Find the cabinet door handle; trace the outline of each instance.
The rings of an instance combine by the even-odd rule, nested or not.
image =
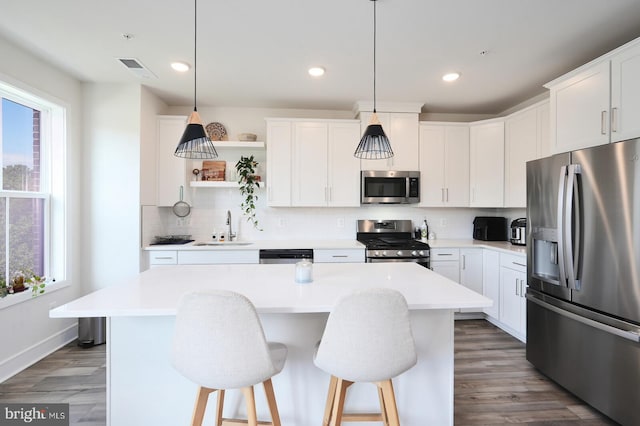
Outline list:
[[[445,201],[444,194],[444,188],[441,188],[441,201],[443,202]]]
[[[446,200],[448,203],[449,199],[449,190],[450,189],[446,188]]]
[[[525,297],[525,284],[524,280],[520,280],[520,295],[521,297]]]
[[[606,135],[606,129],[607,111],[605,110],[604,109],[601,113],[601,133],[602,135]]]
[[[462,255],[462,268],[463,270],[466,269],[466,255]]]
[[[611,111],[611,132],[617,132],[617,131],[618,123],[617,125],[618,117],[618,109],[617,107],[613,107]]]
[[[516,296],[520,296],[519,291],[519,279],[516,279],[515,282],[516,282],[515,289],[515,294]]]

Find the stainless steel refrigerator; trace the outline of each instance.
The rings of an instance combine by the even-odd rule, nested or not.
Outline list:
[[[527,305],[527,359],[543,373],[612,419],[624,425],[640,425],[640,138],[553,156],[527,163],[527,257],[528,280]]]

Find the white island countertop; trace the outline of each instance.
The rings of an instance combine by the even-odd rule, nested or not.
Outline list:
[[[329,312],[340,297],[358,289],[380,287],[396,289],[404,295],[411,310],[473,308],[489,307],[493,304],[491,300],[415,263],[329,263],[313,265],[313,282],[308,284],[298,284],[294,282],[295,264],[195,265],[176,265],[152,268],[122,283],[92,293],[50,311],[50,316],[55,318],[145,316],[175,315],[178,300],[184,292],[207,289],[224,289],[236,291],[248,297],[256,307],[259,313],[306,313]]]
[[[363,244],[354,239],[307,240],[305,239],[284,239],[282,240],[259,240],[253,241],[235,240],[231,242],[226,242],[202,241],[198,240],[190,243],[173,245],[150,245],[145,247],[144,250],[149,251],[186,250],[250,250],[273,249],[331,249],[335,250],[346,249],[366,249]],[[206,243],[215,243],[212,245],[206,245]],[[204,246],[199,244],[205,243]]]

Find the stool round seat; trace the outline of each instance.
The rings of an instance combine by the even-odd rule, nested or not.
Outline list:
[[[279,420],[270,378],[283,370],[287,354],[287,347],[280,343],[266,341],[262,326],[254,306],[245,296],[231,291],[209,290],[184,294],[178,304],[174,334],[171,352],[171,362],[175,369],[188,379],[200,386],[199,394],[194,411],[194,418],[199,417],[199,422],[194,420],[191,424],[201,424],[209,393],[219,390],[218,401],[218,424],[221,420],[222,404],[225,389],[242,389],[247,399],[249,424],[256,424],[251,419],[252,411],[255,418],[255,402],[253,398],[253,385],[264,383],[274,425],[279,424]]]

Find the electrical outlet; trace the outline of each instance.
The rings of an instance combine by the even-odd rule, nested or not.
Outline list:
[[[345,224],[345,222],[344,218],[338,218],[337,221],[337,227],[340,228],[344,228]]]
[[[447,219],[445,218],[441,218],[440,221],[440,227],[446,227],[447,225]]]

